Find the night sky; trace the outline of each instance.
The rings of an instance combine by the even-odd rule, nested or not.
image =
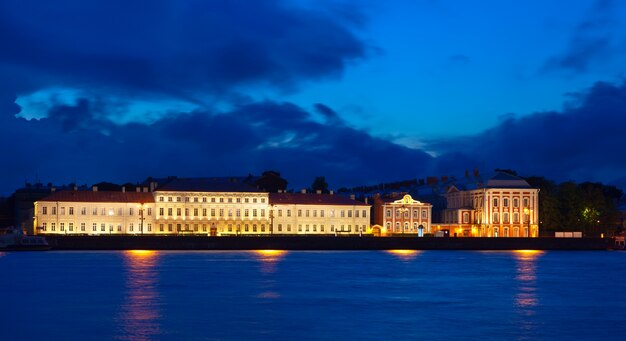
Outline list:
[[[1,0],[0,5],[0,142],[3,162],[0,171],[0,194],[8,194],[26,182],[91,184],[99,181],[136,182],[150,176],[219,176],[257,174],[270,169],[279,170],[293,188],[308,187],[315,176],[324,175],[332,188],[436,175],[463,175],[465,170],[479,168],[483,174],[497,168],[512,168],[522,176],[541,175],[557,180],[600,181],[626,188],[626,1],[589,0],[569,1],[484,1],[428,0],[366,1],[300,0],[296,1],[70,0]]]

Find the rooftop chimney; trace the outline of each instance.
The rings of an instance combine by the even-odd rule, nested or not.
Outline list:
[[[331,189],[329,192],[330,195],[333,195],[334,193],[333,189],[332,191]]]
[[[355,194],[351,194],[350,197],[351,200],[355,200]]]
[[[55,187],[51,187],[50,191],[51,189],[51,192],[55,192],[56,190],[56,188]]]
[[[98,191],[98,186],[93,186],[92,189],[95,193],[96,192]]]
[[[306,189],[301,189],[301,193],[304,194],[308,193],[307,192]]]
[[[126,191],[126,190],[125,186],[122,186],[122,192],[125,193]]]
[[[136,187],[136,192],[140,192],[140,187]]]
[[[316,190],[316,194],[322,194],[322,191],[320,190]]]

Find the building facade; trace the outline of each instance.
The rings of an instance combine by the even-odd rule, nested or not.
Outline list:
[[[375,233],[378,234],[379,229],[380,235],[401,234],[416,234],[421,237],[426,233],[431,233],[432,205],[428,203],[421,202],[412,198],[410,194],[404,194],[401,198],[389,197],[384,198],[379,195],[374,197],[374,212],[373,225],[377,230]]]
[[[96,187],[91,191],[63,191],[57,192],[35,203],[35,225],[39,234],[84,234],[95,235],[118,234],[146,234],[167,235],[194,234],[216,236],[241,235],[265,235],[276,234],[289,235],[312,234],[353,234],[368,233],[371,206],[342,196],[325,194],[285,193],[269,193],[259,191],[245,182],[220,179],[174,179],[150,192],[144,187],[142,192],[126,192],[98,191]]]
[[[311,234],[318,235],[331,234],[335,235],[344,234],[359,234],[368,233],[370,218],[370,205],[348,198],[336,195],[328,194],[282,193],[269,193],[271,209],[272,229],[274,234]]]
[[[539,211],[538,194],[539,190],[532,188],[524,179],[505,173],[498,173],[485,182],[478,182],[453,185],[448,188],[445,194],[448,207],[442,212],[441,223],[435,226],[436,230],[449,230],[451,234],[459,236],[492,237],[539,237],[538,222]]]
[[[87,191],[67,190],[56,192],[34,203],[36,233],[43,234],[89,234],[93,235],[108,234],[137,234],[154,232],[154,224],[153,220],[155,211],[154,198],[151,192],[120,192],[98,191],[95,187],[93,191]]]

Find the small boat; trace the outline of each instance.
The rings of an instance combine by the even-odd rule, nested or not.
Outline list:
[[[44,237],[38,236],[33,236],[25,235],[22,230],[12,227],[0,230],[0,251],[31,251],[48,250],[51,248]]]

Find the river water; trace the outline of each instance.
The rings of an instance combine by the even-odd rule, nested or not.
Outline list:
[[[147,340],[151,339],[210,340],[389,340],[437,339],[446,340],[471,339],[624,339],[626,334],[626,252],[555,252],[525,251],[497,252],[436,251],[298,252],[288,251],[204,252],[111,251],[107,252],[40,252],[0,253],[0,281],[3,294],[0,300],[0,340]]]

